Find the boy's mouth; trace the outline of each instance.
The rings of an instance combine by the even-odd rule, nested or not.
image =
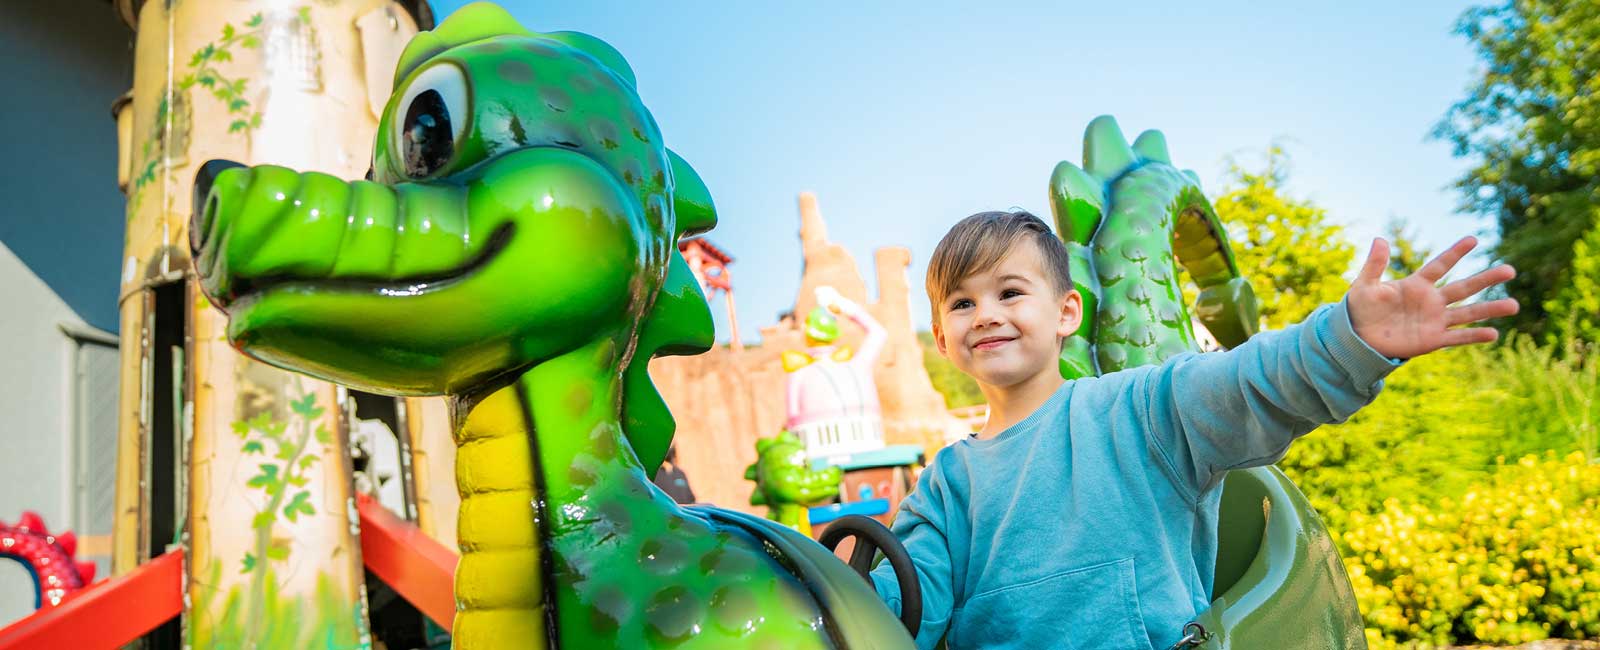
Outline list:
[[[986,351],[995,349],[1013,340],[1015,337],[1005,337],[991,336],[979,340],[973,345],[973,349]]]

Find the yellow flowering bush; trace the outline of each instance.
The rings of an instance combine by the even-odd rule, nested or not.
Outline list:
[[[1459,499],[1445,498],[1432,505],[1388,499],[1377,514],[1350,513],[1348,529],[1333,532],[1346,554],[1345,559],[1374,647],[1392,647],[1397,641],[1427,646],[1474,642],[1516,644],[1547,638],[1600,638],[1600,465],[1589,463],[1580,452],[1565,456],[1530,456],[1501,469],[1487,485],[1468,492]]]
[[[1596,384],[1598,357],[1573,348],[1561,356],[1524,338],[1489,348],[1451,350],[1413,360],[1391,376],[1380,399],[1341,425],[1329,426],[1295,443],[1281,465],[1312,501],[1340,548],[1366,622],[1369,645],[1375,649],[1477,644],[1513,645],[1541,639],[1600,639],[1600,464],[1596,464],[1594,424],[1600,422],[1600,385]]]

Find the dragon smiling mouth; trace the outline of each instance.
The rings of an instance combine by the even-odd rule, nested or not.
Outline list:
[[[473,275],[501,255],[519,232],[513,219],[494,225],[485,238],[470,236],[463,187],[452,185],[407,184],[396,189],[366,181],[347,182],[317,173],[298,174],[282,168],[251,168],[227,160],[212,160],[201,166],[194,183],[194,205],[202,206],[194,218],[188,235],[195,265],[213,301],[222,308],[276,291],[299,289],[408,297],[443,290]]]

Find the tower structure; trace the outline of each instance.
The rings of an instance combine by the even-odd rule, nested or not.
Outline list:
[[[732,337],[731,348],[736,351],[743,350],[738,327],[734,297],[731,282],[731,275],[727,267],[734,259],[703,236],[680,241],[678,246],[708,301],[714,298],[714,292],[720,292],[725,296]]]

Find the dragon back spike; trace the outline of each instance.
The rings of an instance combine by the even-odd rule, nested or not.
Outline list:
[[[657,356],[691,355],[708,351],[714,342],[714,329],[709,308],[697,281],[674,244],[665,280],[652,308],[641,326],[634,354],[624,372],[624,397],[622,411],[625,432],[641,465],[653,476],[664,460],[675,431],[675,420],[648,373],[649,360]]]
[[[1051,208],[1059,234],[1067,241],[1085,244],[1092,238],[1102,219],[1106,194],[1103,182],[1091,176],[1070,162],[1062,161],[1054,169],[1050,182]]]
[[[1147,161],[1155,161],[1171,165],[1170,156],[1164,134],[1157,130],[1145,130],[1137,137],[1132,146],[1134,152]]]
[[[1084,166],[1089,173],[1105,182],[1113,180],[1138,162],[1138,157],[1128,143],[1115,119],[1107,114],[1093,119],[1086,129],[1083,148]]]
[[[691,236],[711,230],[717,224],[717,215],[709,190],[697,172],[677,153],[669,149],[668,152],[674,184],[674,197],[677,234],[681,236]]]

